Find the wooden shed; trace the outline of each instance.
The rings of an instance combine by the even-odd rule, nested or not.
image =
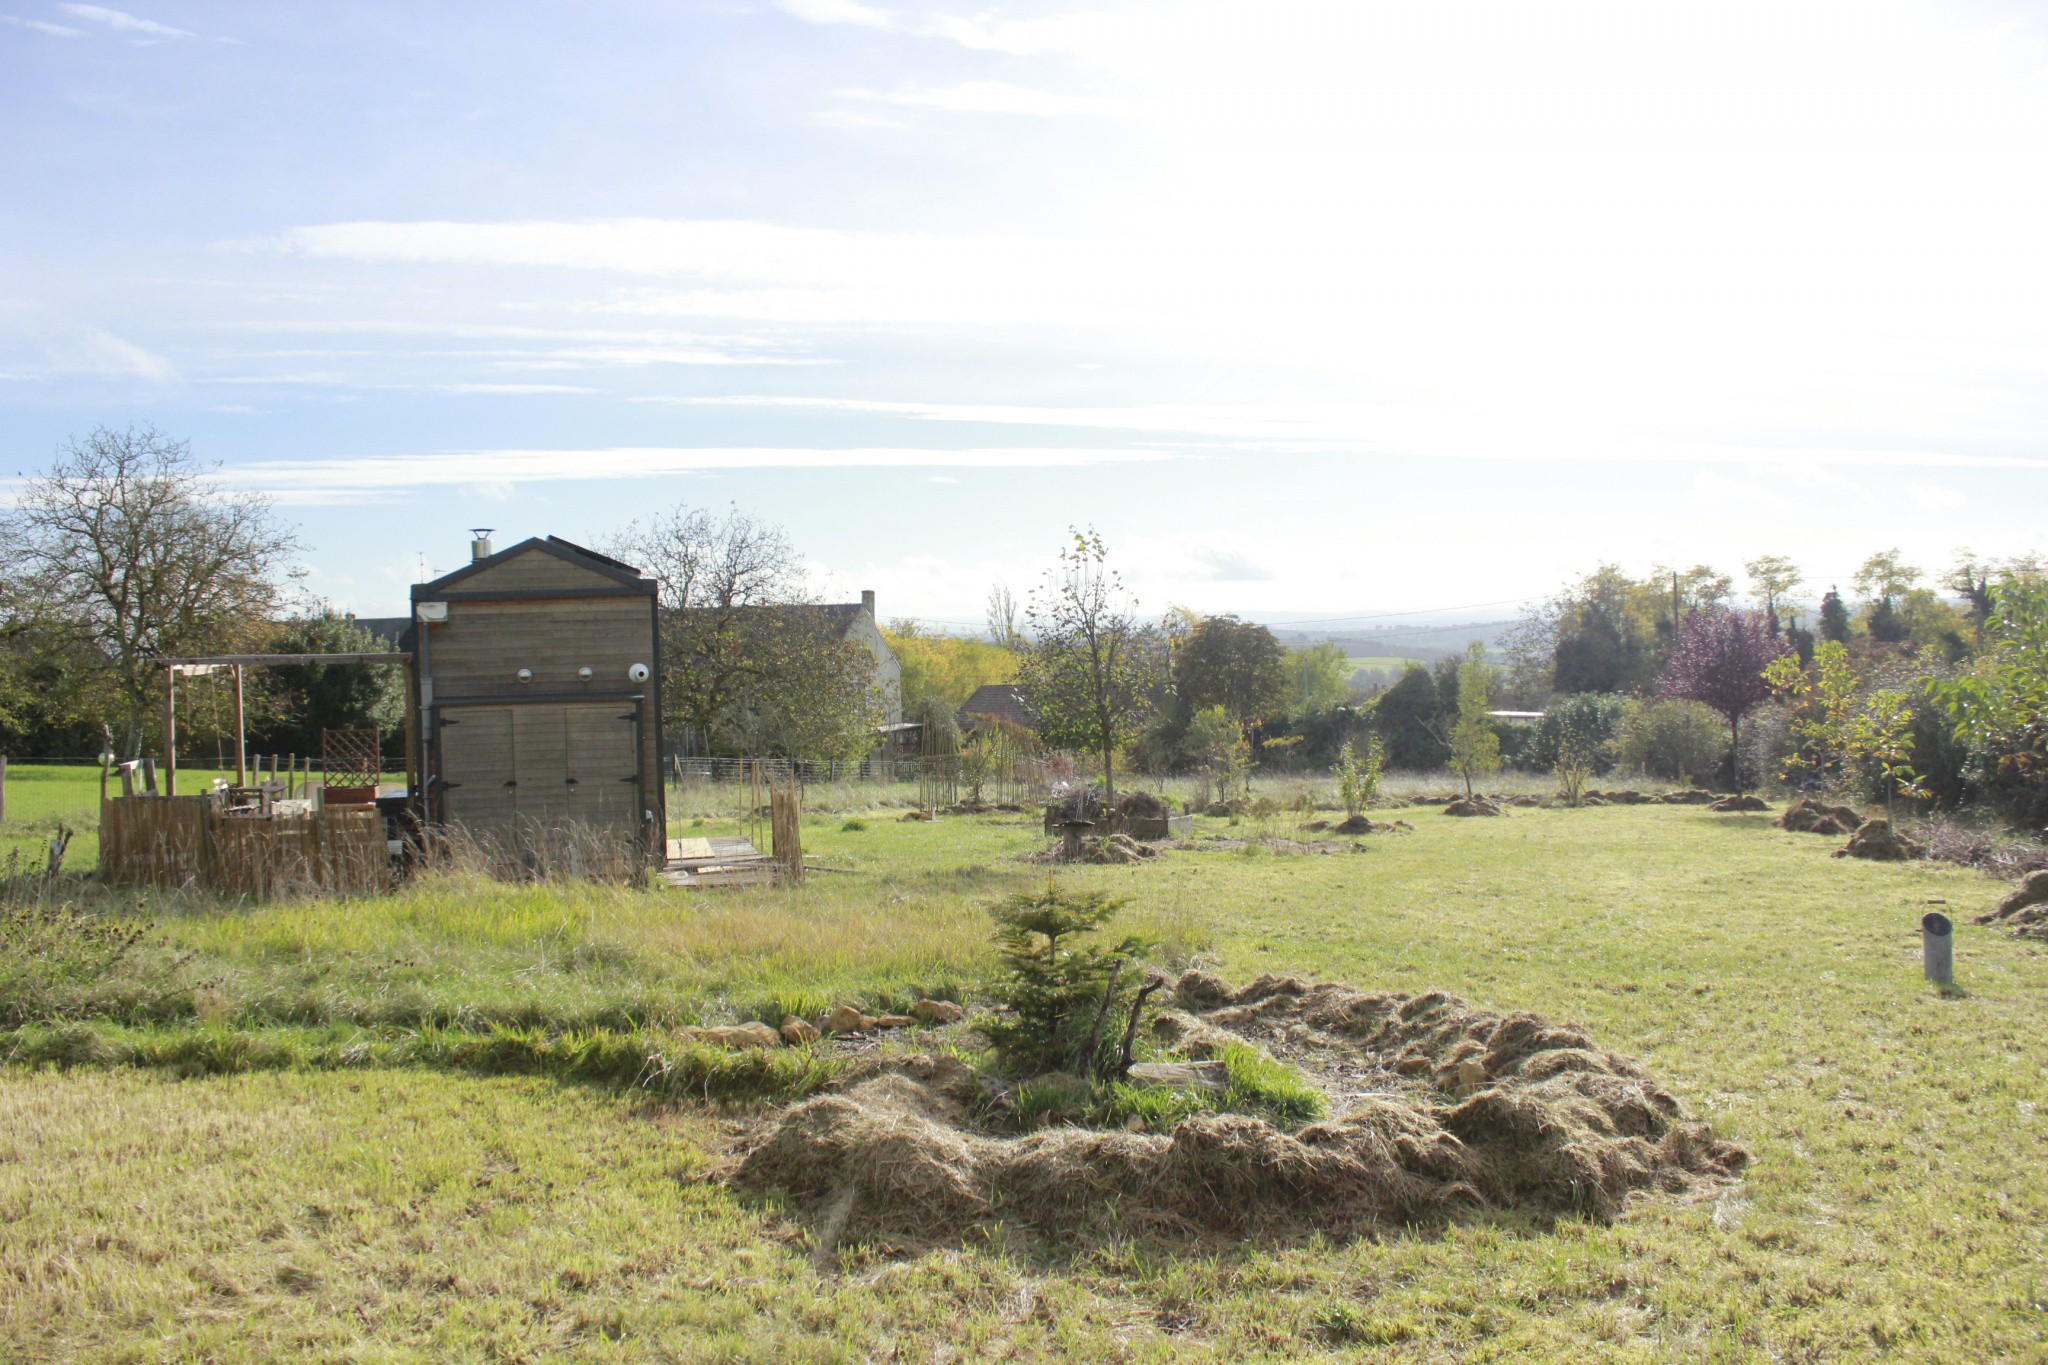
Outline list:
[[[412,738],[422,815],[430,824],[461,828],[488,848],[529,863],[551,860],[562,848],[608,846],[638,861],[657,863],[665,850],[657,583],[635,568],[553,536],[530,539],[499,552],[480,536],[470,565],[412,589]]]

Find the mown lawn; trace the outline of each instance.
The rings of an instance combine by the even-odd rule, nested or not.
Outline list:
[[[337,1040],[392,1044],[439,1029],[639,1030],[836,998],[970,992],[987,962],[983,902],[1047,876],[1016,857],[1041,841],[1019,818],[812,820],[806,847],[834,868],[799,891],[701,895],[433,881],[364,903],[233,907],[167,896],[144,904],[164,942],[133,969],[174,975],[79,997],[108,1037],[319,1038],[326,1052],[214,1048],[245,1073],[178,1078],[161,1068],[0,1069],[0,1359],[498,1360],[1459,1359],[1771,1360],[2048,1358],[2048,1069],[2038,1023],[2048,967],[2043,950],[1967,923],[2001,888],[1952,866],[1855,864],[1826,856],[1834,842],[1689,808],[1640,806],[1457,821],[1417,808],[1415,834],[1367,837],[1362,853],[1176,852],[1152,864],[1061,873],[1132,897],[1131,919],[1176,963],[1199,961],[1238,981],[1270,969],[1408,991],[1440,986],[1489,1008],[1541,1010],[1642,1058],[1679,1097],[1756,1153],[1748,1181],[1701,1202],[1645,1201],[1617,1224],[1535,1227],[1507,1218],[1341,1246],[1052,1246],[1021,1236],[901,1262],[859,1251],[815,1265],[801,1229],[706,1178],[736,1110],[650,1096],[624,1084],[482,1074],[423,1047],[399,1070]],[[1958,920],[1958,995],[1939,996],[1919,981],[1917,920],[1933,900]],[[49,1033],[33,1024],[0,1039],[0,1053]]]

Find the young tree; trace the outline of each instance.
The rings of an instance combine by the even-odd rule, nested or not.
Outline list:
[[[295,535],[275,521],[269,498],[218,487],[212,467],[195,460],[188,446],[148,426],[117,431],[103,426],[61,448],[49,472],[27,478],[7,522],[9,560],[44,622],[90,646],[107,661],[122,710],[123,752],[136,755],[161,689],[158,657],[208,653],[253,643],[272,622],[280,602],[277,574],[296,547]]]
[[[1833,789],[1845,780],[1851,756],[1857,682],[1845,644],[1829,639],[1818,644],[1810,668],[1802,666],[1795,655],[1783,655],[1764,668],[1764,677],[1776,694],[1794,706],[1788,729],[1800,746],[1784,761],[1784,774],[1787,778],[1810,776],[1825,789]]]
[[[1376,796],[1381,779],[1385,756],[1384,744],[1377,734],[1369,734],[1365,753],[1361,758],[1352,740],[1347,738],[1342,744],[1333,772],[1338,780],[1340,800],[1348,816],[1360,815]]]
[[[1773,694],[1763,670],[1787,651],[1784,643],[1772,633],[1761,614],[1722,610],[1701,610],[1690,613],[1681,624],[1660,688],[1663,697],[1698,701],[1719,713],[1730,725],[1730,770],[1737,795],[1742,791],[1739,739],[1741,719]]]
[[[1775,634],[1784,623],[1782,610],[1803,582],[1801,573],[1790,559],[1782,556],[1768,555],[1748,561],[1744,566],[1752,585],[1753,594],[1762,601],[1767,621]]]
[[[1949,681],[1933,683],[1928,691],[1947,713],[1957,738],[1970,746],[1974,773],[2013,820],[2038,826],[2048,818],[2048,584],[2035,577],[2009,575],[1991,588],[1992,611],[1980,630],[1984,649],[1968,673]]]
[[[1030,597],[1026,612],[1032,639],[1020,662],[1019,683],[1040,714],[1042,735],[1049,744],[1094,752],[1101,757],[1106,797],[1113,803],[1115,750],[1135,738],[1164,671],[1152,632],[1136,615],[1135,604],[1108,563],[1105,542],[1092,530],[1073,532],[1073,541]]]
[[[1464,782],[1467,800],[1473,795],[1473,778],[1498,771],[1500,765],[1500,744],[1488,713],[1491,703],[1493,670],[1486,661],[1483,643],[1475,640],[1469,643],[1458,673],[1457,717],[1449,738],[1451,764]]]

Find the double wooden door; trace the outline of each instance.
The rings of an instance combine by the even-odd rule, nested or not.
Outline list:
[[[547,839],[571,831],[636,840],[642,820],[639,763],[639,714],[633,703],[592,702],[451,706],[439,715],[441,787],[444,819],[478,836],[522,849],[545,845]]]

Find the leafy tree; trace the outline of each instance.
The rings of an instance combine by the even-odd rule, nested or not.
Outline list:
[[[1701,702],[1725,717],[1730,727],[1729,759],[1733,789],[1741,794],[1740,725],[1742,718],[1772,696],[1772,686],[1763,676],[1765,668],[1785,653],[1785,644],[1772,633],[1761,614],[1713,609],[1691,612],[1682,623],[1659,689],[1664,697]]]
[[[1819,616],[1821,636],[1823,640],[1846,644],[1850,636],[1851,620],[1849,612],[1838,590],[1832,586],[1822,599]]]
[[[1485,658],[1484,645],[1478,641],[1471,641],[1459,669],[1456,720],[1449,737],[1451,764],[1464,783],[1467,798],[1473,794],[1473,777],[1494,773],[1500,768],[1500,742],[1489,714],[1493,673]]]
[[[1973,771],[2012,819],[2037,825],[2048,817],[2048,582],[2012,574],[1992,587],[1992,610],[1980,629],[1981,653],[1968,672],[1951,680],[1931,684],[1928,689],[1949,715],[1956,737],[1971,746]]]
[[[1875,602],[1895,599],[1911,589],[1923,575],[1920,569],[1905,563],[1899,550],[1893,549],[1872,554],[1859,568],[1852,581],[1858,592],[1866,601]]]
[[[896,620],[883,633],[901,665],[902,704],[906,715],[917,709],[927,696],[935,697],[955,710],[984,684],[1011,682],[1015,677],[1019,659],[1013,650],[981,640],[937,634],[915,620]]]
[[[1050,884],[1042,893],[1022,893],[991,907],[998,963],[989,991],[1004,1011],[981,1025],[1005,1072],[1022,1078],[1062,1070],[1097,1077],[1112,1068],[1114,1039],[1106,1023],[1120,1019],[1139,988],[1137,965],[1151,945],[1130,935],[1107,947],[1095,937],[1128,902],[1096,892],[1068,893]]]
[[[403,747],[403,671],[393,666],[368,664],[275,665],[249,671],[251,727],[249,738],[259,752],[280,752],[311,756],[320,754],[322,729],[380,729],[385,733],[387,754],[398,757]],[[267,653],[383,653],[390,648],[351,618],[322,603],[291,619],[267,643]]]
[[[1762,601],[1766,617],[1774,633],[1784,624],[1785,608],[1803,582],[1803,577],[1794,563],[1785,556],[1765,555],[1749,561],[1744,566],[1751,583],[1753,594]]]
[[[1352,671],[1345,652],[1332,642],[1325,641],[1303,648],[1287,649],[1284,662],[1288,675],[1289,708],[1299,715],[1312,715],[1329,711],[1347,702],[1350,697],[1349,679]]]
[[[160,657],[222,652],[253,645],[275,616],[280,594],[275,577],[297,545],[292,533],[276,523],[267,497],[220,488],[210,467],[194,459],[188,446],[148,426],[117,431],[103,426],[61,448],[48,472],[27,478],[5,523],[8,561],[40,623],[54,635],[71,637],[99,655],[111,678],[123,734],[122,753],[138,754],[161,697]]]
[[[1141,623],[1117,573],[1109,567],[1105,543],[1094,531],[1073,533],[1073,542],[1028,601],[1027,614],[1033,642],[1020,661],[1019,681],[1039,711],[1041,736],[1051,745],[1093,752],[1101,757],[1106,796],[1114,802],[1114,753],[1136,736],[1164,672],[1153,631]]]
[[[1373,727],[1384,739],[1388,765],[1405,770],[1439,769],[1449,758],[1448,748],[1441,737],[1443,706],[1438,687],[1429,670],[1419,663],[1411,663],[1403,672],[1399,680],[1376,698],[1371,711]]]
[[[1219,705],[1211,705],[1194,712],[1182,743],[1183,760],[1214,786],[1217,800],[1227,803],[1246,794],[1251,764],[1252,747],[1244,729]]]
[[[1287,705],[1289,680],[1285,653],[1268,627],[1227,615],[1200,618],[1187,638],[1173,650],[1174,679],[1179,696],[1191,709],[1220,705],[1240,726],[1255,727],[1281,712]]]

